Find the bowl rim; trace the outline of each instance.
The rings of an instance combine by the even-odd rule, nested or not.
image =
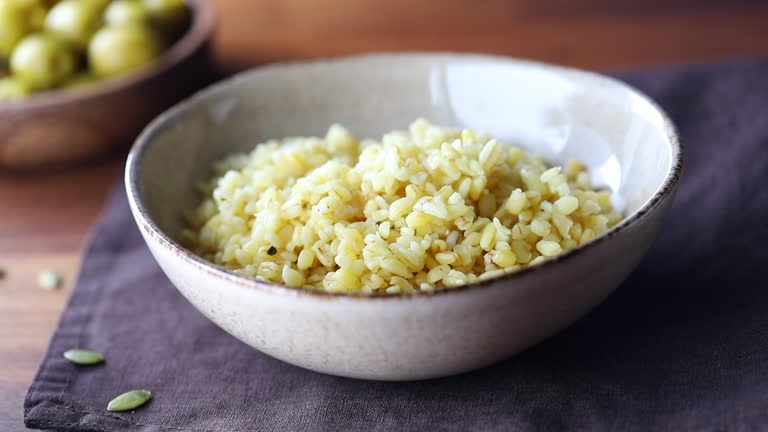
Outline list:
[[[84,103],[89,100],[125,90],[166,72],[181,62],[195,54],[212,36],[216,17],[215,7],[210,0],[189,0],[188,3],[193,9],[191,24],[182,37],[178,40],[155,61],[145,67],[125,75],[106,79],[98,83],[67,91],[60,89],[42,92],[24,100],[0,103],[0,115],[10,114],[32,110],[42,110],[58,108],[66,105]]]
[[[522,280],[581,254],[633,227],[641,220],[658,208],[662,201],[670,197],[678,182],[683,170],[683,150],[676,128],[665,111],[651,98],[635,87],[612,77],[576,68],[548,63],[499,55],[444,52],[384,52],[372,54],[353,55],[310,60],[280,62],[258,67],[241,72],[201,90],[166,111],[151,122],[137,138],[128,155],[124,180],[130,207],[139,228],[164,248],[183,261],[184,265],[190,265],[215,277],[244,288],[255,289],[268,294],[334,300],[371,300],[391,301],[452,295],[487,288],[500,282],[509,282]],[[206,260],[180,245],[157,226],[145,207],[139,192],[139,182],[143,157],[154,136],[173,123],[174,119],[194,107],[199,101],[215,95],[227,87],[249,77],[289,69],[295,69],[314,65],[351,63],[369,60],[390,60],[403,58],[434,61],[469,60],[501,62],[527,67],[542,68],[584,76],[615,86],[623,88],[650,105],[662,117],[664,133],[668,140],[670,151],[670,165],[662,183],[648,200],[639,208],[602,234],[584,244],[568,250],[537,265],[499,276],[454,287],[445,287],[437,290],[390,294],[386,293],[332,292],[303,288],[296,288],[274,282],[258,280],[241,275]]]

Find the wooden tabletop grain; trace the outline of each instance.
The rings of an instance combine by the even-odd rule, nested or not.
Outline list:
[[[388,0],[385,7],[377,0],[217,0],[219,21],[214,54],[221,69],[240,69],[272,61],[373,51],[424,50],[476,51],[512,55],[594,69],[612,69],[768,54],[768,46],[765,42],[768,8],[754,1],[676,0],[651,0],[644,2],[605,0],[420,0]],[[79,263],[83,243],[104,202],[105,197],[122,172],[124,153],[109,159],[50,172],[0,173],[0,266],[8,273],[0,282],[0,431],[23,430],[22,405],[25,393],[71,289]],[[47,268],[59,270],[65,277],[63,289],[46,292],[35,285],[36,274]]]

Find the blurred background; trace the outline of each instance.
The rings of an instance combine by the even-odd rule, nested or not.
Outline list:
[[[427,50],[471,51],[525,57],[587,68],[610,69],[687,62],[764,53],[768,52],[768,2],[757,0],[510,0],[340,0],[215,0],[219,10],[219,23],[215,44],[218,59],[229,66],[237,68],[268,61],[344,54],[368,51]]]

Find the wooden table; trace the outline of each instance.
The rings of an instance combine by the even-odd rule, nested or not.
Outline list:
[[[453,50],[490,52],[520,56],[590,68],[618,68],[673,63],[768,53],[765,25],[768,21],[768,8],[749,1],[648,0],[640,7],[629,1],[585,0],[488,0],[483,2],[459,0],[389,0],[385,9],[378,0],[218,0],[220,25],[215,44],[217,62],[225,67],[237,69],[269,61],[370,51],[419,50]],[[49,173],[0,173],[0,264],[8,273],[0,283],[0,431],[22,430],[22,400],[70,290],[78,267],[82,245],[103,204],[105,196],[122,172],[123,156]],[[64,287],[57,291],[43,291],[35,285],[36,274],[47,267],[59,270],[66,277]]]

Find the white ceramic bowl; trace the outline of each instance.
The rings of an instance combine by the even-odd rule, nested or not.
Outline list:
[[[603,299],[631,272],[653,241],[669,205],[682,167],[681,151],[672,124],[658,106],[637,91],[620,82],[593,73],[525,61],[489,56],[441,54],[386,54],[262,67],[239,75],[203,91],[156,119],[137,140],[127,162],[126,183],[132,212],[148,246],[167,276],[186,298],[215,323],[244,342],[269,355],[304,368],[341,376],[386,380],[410,380],[446,376],[485,366],[506,358],[568,326]],[[209,176],[210,163],[226,153],[248,150],[268,138],[323,134],[330,123],[342,123],[359,136],[376,137],[389,130],[404,128],[417,117],[425,117],[440,125],[473,127],[540,153],[557,163],[572,157],[583,160],[601,185],[612,190],[614,202],[623,208],[627,218],[597,239],[540,265],[506,276],[432,294],[377,296],[320,293],[265,283],[239,276],[200,259],[177,243],[184,211],[198,204],[194,185]]]

